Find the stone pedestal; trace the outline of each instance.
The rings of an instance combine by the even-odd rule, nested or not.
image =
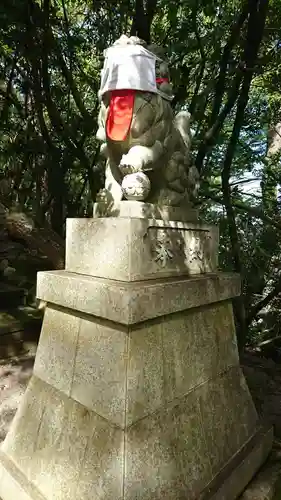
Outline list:
[[[240,367],[235,337],[231,299],[240,293],[240,277],[217,272],[217,230],[198,223],[124,216],[114,218],[80,219],[67,220],[66,271],[38,273],[38,294],[47,305],[32,378],[0,453],[0,495],[3,500],[153,500],[157,499],[176,500],[234,500],[243,490],[269,453],[272,441],[272,430],[261,426]]]

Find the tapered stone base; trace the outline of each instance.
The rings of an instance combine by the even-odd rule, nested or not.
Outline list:
[[[117,221],[113,219],[68,223],[67,271],[38,273],[38,297],[47,303],[34,369],[34,373],[2,448],[0,456],[0,497],[5,500],[233,500],[237,498],[266,458],[271,448],[272,430],[262,428],[240,367],[235,336],[231,299],[240,293],[240,282],[237,276],[215,272],[215,232],[210,231],[209,243],[200,238],[198,262],[189,267],[187,257],[195,239],[193,226],[190,237],[180,235],[183,230],[189,235],[190,226],[173,227],[169,238],[180,242],[182,253],[181,264],[171,261],[168,273],[158,261],[143,264],[142,255],[148,258],[151,247],[147,242],[147,222],[136,219]],[[89,250],[97,243],[97,234],[105,252],[108,228],[120,233],[121,243],[115,246],[116,258],[113,268],[100,251],[94,259]],[[207,248],[211,251],[208,258],[213,274],[204,264],[201,275],[185,276],[200,268]],[[179,269],[184,269],[184,275],[179,277]],[[78,240],[83,249],[78,253]],[[113,259],[114,247],[108,254]],[[100,277],[103,272],[107,279]]]
[[[17,415],[13,430],[10,434],[0,455],[0,494],[4,500],[55,500],[132,499],[169,499],[233,500],[242,492],[269,452],[272,442],[272,430],[257,430],[228,462],[225,468],[210,481],[212,470],[210,458],[206,453],[203,428],[199,428],[195,412],[194,398],[186,398],[177,405],[154,415],[134,426],[126,432],[109,424],[106,420],[33,376],[22,405]]]
[[[239,365],[230,299],[221,283],[225,280],[238,290],[237,278],[221,275],[175,281],[123,284],[121,290],[114,281],[83,277],[73,273],[58,272],[40,274],[38,296],[48,301],[32,379],[3,446],[0,461],[0,496],[5,500],[43,500],[148,499],[165,498],[171,500],[208,498],[232,500],[238,496],[266,457],[271,447],[272,432],[261,432],[256,412]],[[176,286],[186,287],[185,302],[175,301],[169,314],[163,315],[161,309]],[[93,287],[106,286],[106,292],[99,304],[95,300],[82,302],[86,282]],[[153,292],[155,299],[143,320],[138,322],[137,314],[141,315],[140,298]],[[113,297],[115,308],[110,320],[101,316],[111,316],[100,306],[103,299],[113,307]],[[227,496],[216,493],[227,487]],[[229,490],[226,482],[235,483]],[[194,293],[201,287],[202,295]],[[128,306],[122,310],[122,300]],[[222,474],[227,464],[227,473]]]

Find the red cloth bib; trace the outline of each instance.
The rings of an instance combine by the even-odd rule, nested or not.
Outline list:
[[[156,83],[160,85],[160,84],[165,83],[169,83],[169,79],[167,78],[156,78]]]
[[[110,102],[107,120],[106,125],[106,133],[109,138],[114,141],[121,141],[125,140],[129,132],[132,120],[133,114],[134,103],[135,95],[136,91],[127,89],[123,90],[115,90],[111,92]]]
[[[134,102],[135,98],[136,90],[126,89],[112,90],[111,92],[109,108],[106,125],[106,133],[109,138],[114,141],[124,141],[126,138],[130,129],[133,115]],[[157,78],[155,83],[159,84],[170,81],[167,78]]]

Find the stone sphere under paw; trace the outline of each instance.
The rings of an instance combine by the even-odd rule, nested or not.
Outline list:
[[[138,173],[129,174],[124,177],[122,184],[122,188],[125,198],[128,200],[142,201],[146,199],[149,194],[151,186],[150,180],[147,175],[142,172],[136,172]]]

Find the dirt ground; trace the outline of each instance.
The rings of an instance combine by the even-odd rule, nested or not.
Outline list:
[[[3,441],[18,407],[32,373],[34,361],[34,354],[28,354],[20,358],[12,359],[6,362],[2,361],[0,365],[0,442]]]
[[[253,353],[247,353],[241,357],[241,362],[248,384],[250,390],[256,405],[256,407],[261,417],[273,424],[276,438],[279,440],[281,439],[281,364]]]

